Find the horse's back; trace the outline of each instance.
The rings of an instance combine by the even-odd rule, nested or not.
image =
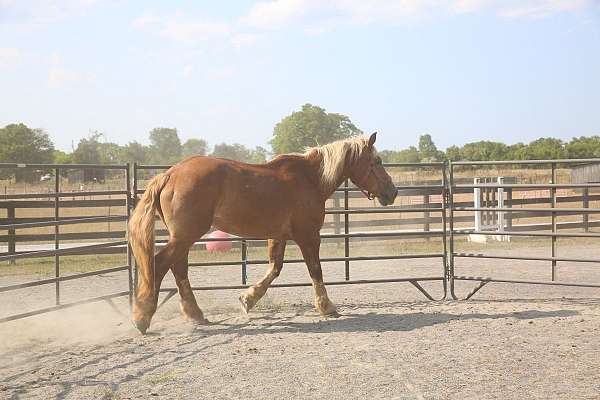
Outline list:
[[[302,174],[302,161],[299,157],[292,156],[285,158],[280,158],[265,164],[248,164],[225,159],[206,157],[195,157],[185,160],[168,171],[174,182],[174,199],[179,207],[198,208],[197,214],[205,215],[199,208],[208,208],[212,217],[211,224],[219,229],[238,235],[268,237],[285,237],[290,235],[292,219],[300,203],[306,203],[303,197],[314,195],[306,181],[306,174]]]

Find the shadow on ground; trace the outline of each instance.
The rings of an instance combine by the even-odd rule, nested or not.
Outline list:
[[[563,318],[578,315],[579,311],[569,310],[546,311],[528,310],[508,313],[473,313],[463,314],[441,313],[426,313],[422,312],[397,314],[376,313],[356,314],[345,314],[336,319],[327,319],[316,321],[296,322],[290,320],[295,317],[280,318],[272,322],[270,317],[263,317],[256,321],[266,320],[264,324],[250,326],[246,323],[234,324],[221,323],[227,329],[242,335],[255,335],[281,333],[316,333],[339,332],[351,333],[364,332],[390,332],[411,331],[453,321],[465,321],[512,318],[524,320],[559,317]]]
[[[64,398],[89,386],[100,387],[108,393],[114,393],[123,385],[138,381],[162,369],[165,362],[172,365],[190,359],[199,359],[208,349],[223,348],[244,336],[288,333],[303,334],[338,332],[354,333],[367,332],[407,332],[455,321],[471,321],[510,318],[521,320],[531,320],[547,318],[561,318],[579,315],[579,311],[569,310],[543,311],[532,309],[521,311],[497,313],[457,313],[435,312],[435,303],[427,302],[408,303],[378,303],[366,305],[347,305],[341,308],[343,315],[336,319],[321,319],[312,311],[286,309],[282,316],[268,316],[268,309],[251,316],[251,320],[238,323],[230,322],[241,317],[229,318],[209,325],[180,329],[178,324],[186,325],[174,316],[165,323],[157,324],[154,335],[143,337],[136,334],[116,340],[111,344],[59,351],[40,352],[33,354],[28,363],[13,369],[9,375],[3,377],[0,390],[11,399],[26,398],[31,391],[39,392],[59,387],[59,393],[52,398]],[[406,309],[407,313],[387,313],[383,310],[395,308]],[[452,301],[437,304],[452,307]],[[153,359],[161,359],[160,363],[153,362]],[[370,311],[381,309],[382,313]],[[562,306],[570,305],[567,300]],[[304,321],[307,317],[316,319]],[[111,376],[110,380],[106,380],[105,376]]]

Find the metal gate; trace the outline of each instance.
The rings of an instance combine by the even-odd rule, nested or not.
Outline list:
[[[586,282],[572,282],[557,280],[557,263],[562,262],[591,263],[600,263],[600,258],[596,257],[587,258],[581,257],[560,257],[557,252],[557,238],[600,238],[600,232],[591,232],[589,228],[600,227],[600,220],[590,221],[589,215],[600,213],[600,208],[589,208],[589,202],[600,200],[600,183],[581,182],[577,183],[560,183],[557,176],[558,166],[563,165],[600,164],[600,159],[564,159],[562,160],[537,160],[450,162],[449,167],[449,248],[448,261],[449,293],[453,299],[458,299],[455,290],[455,281],[473,281],[479,283],[463,298],[468,299],[490,282],[600,288],[600,283]],[[504,237],[543,237],[551,239],[551,256],[534,256],[507,254],[501,255],[461,252],[455,252],[456,238],[465,235],[488,235]],[[456,260],[466,258],[495,259],[549,262],[550,280],[538,280],[516,279],[494,277],[468,276],[461,273]],[[457,170],[477,168],[482,169],[492,166],[512,167],[525,165],[550,168],[550,183],[507,183],[500,179],[495,183],[481,181],[473,184],[459,184],[456,175]],[[484,212],[507,216],[507,226],[502,225],[496,232],[478,230],[471,228],[459,228],[455,226],[457,212]],[[461,194],[470,193],[481,189],[498,189],[498,196],[503,196],[506,192],[509,204],[505,204],[503,197],[495,199],[484,207],[478,207],[476,202],[470,204],[459,198]],[[550,225],[527,225],[519,227],[512,224],[513,217],[516,213],[552,216]],[[549,192],[548,199],[523,199],[516,201],[512,199],[513,191],[534,190]],[[582,215],[582,222],[557,223],[557,217],[564,215]],[[582,196],[572,196],[558,197],[556,192],[561,189],[577,189],[582,191]],[[560,203],[582,202],[584,207],[560,207]],[[534,207],[539,204],[550,204],[550,207]],[[513,205],[521,206],[514,209]],[[505,218],[496,218],[501,221]]]
[[[590,202],[600,202],[600,183],[558,183],[558,165],[600,164],[600,159],[574,160],[534,160],[433,163],[396,163],[384,165],[390,169],[399,168],[435,171],[440,178],[431,182],[397,182],[399,198],[409,198],[416,201],[403,206],[380,207],[372,206],[352,206],[352,199],[360,199],[363,195],[347,181],[333,195],[325,214],[331,219],[328,226],[333,232],[320,235],[324,242],[330,240],[343,241],[343,256],[321,258],[323,263],[336,262],[344,264],[344,279],[326,282],[330,285],[406,282],[411,284],[430,300],[435,300],[419,283],[439,281],[442,293],[438,298],[458,298],[454,288],[457,281],[474,281],[478,285],[463,297],[468,299],[490,282],[600,288],[600,283],[584,282],[567,282],[555,279],[558,262],[600,263],[600,258],[560,257],[557,253],[557,238],[600,238],[600,232],[593,232],[592,228],[600,227],[600,220],[590,220],[589,215],[600,214],[600,208],[590,207]],[[40,257],[51,257],[55,260],[52,277],[0,286],[0,294],[43,285],[54,285],[54,305],[0,317],[0,323],[90,302],[106,301],[113,305],[111,299],[128,295],[131,304],[136,285],[134,261],[126,241],[126,223],[138,195],[143,193],[143,180],[169,167],[160,165],[102,165],[0,164],[0,173],[10,170],[53,173],[53,188],[44,193],[0,193],[0,210],[5,209],[6,219],[0,213],[0,231],[6,232],[0,239],[7,244],[7,251],[0,254],[0,263]],[[546,257],[508,254],[502,255],[461,252],[455,250],[458,241],[466,235],[546,237],[551,239],[551,255]],[[457,261],[466,258],[515,260],[549,262],[550,280],[507,279],[493,276],[486,277],[462,275]],[[439,272],[430,276],[415,276],[380,279],[353,279],[351,265],[356,262],[410,259],[439,259]],[[248,246],[264,242],[266,238],[234,237],[230,238],[202,238],[198,244],[214,241],[233,241],[239,249],[239,260],[191,262],[190,267],[240,266],[239,282],[225,285],[192,286],[194,290],[214,290],[243,289],[248,287],[248,266],[269,264],[267,259],[249,259]],[[62,301],[61,282],[127,270],[127,289],[73,301]],[[492,165],[510,167],[520,165],[547,166],[551,169],[550,183],[517,183],[512,179],[479,180],[474,183],[461,183],[460,170],[484,169]],[[439,248],[425,253],[362,256],[352,255],[352,240],[390,240],[399,238],[439,238]],[[61,270],[61,256],[109,251],[125,253],[125,262],[116,266],[65,275]],[[61,190],[61,176],[74,169],[89,171],[105,171],[121,178],[113,180],[118,189]],[[91,224],[101,222],[116,222],[124,225],[121,231],[107,233],[87,232],[81,239],[115,239],[92,243],[84,242],[61,248],[61,241],[75,240],[80,236],[59,230],[64,226]],[[463,212],[491,214],[494,221],[507,221],[506,225],[493,232],[457,225],[471,218],[455,215]],[[374,230],[353,230],[352,216],[378,214],[397,216],[384,223],[396,229]],[[121,215],[67,216],[61,214],[61,209],[85,205],[95,206],[120,206],[125,208]],[[15,244],[23,240],[38,240],[36,234],[19,234],[19,230],[52,227],[53,234],[38,234],[48,248],[17,251]],[[550,226],[527,227],[512,225],[513,216],[518,215],[551,215]],[[464,201],[464,194],[478,193],[482,190],[497,190],[501,197],[482,203]],[[540,201],[512,198],[514,192],[526,189],[547,191],[550,195]],[[41,218],[19,217],[15,209],[36,208],[52,208],[52,215]],[[558,223],[557,216],[582,214],[582,222]],[[583,195],[567,198],[558,196],[558,191],[563,189],[581,190]],[[310,282],[275,284],[271,287],[311,286]],[[584,207],[559,207],[561,202],[580,201]],[[166,293],[163,303],[176,293],[176,288],[168,287],[160,290]],[[158,229],[157,246],[164,244],[166,231]],[[403,221],[399,213],[418,216]],[[285,259],[285,263],[300,263],[302,259]],[[550,207],[534,207],[540,204],[550,204]],[[406,221],[410,229],[401,229]],[[423,229],[414,229],[415,224]]]
[[[51,185],[45,193],[27,193],[23,188],[14,193],[3,192],[0,196],[0,209],[6,210],[6,218],[0,218],[0,231],[6,231],[6,235],[0,236],[2,242],[7,243],[7,251],[0,255],[0,263],[17,264],[10,268],[20,268],[20,263],[27,259],[49,257],[54,259],[52,277],[41,279],[15,282],[0,287],[0,293],[6,293],[28,288],[50,285],[54,286],[54,299],[42,299],[53,302],[52,306],[1,316],[0,323],[88,303],[100,301],[106,301],[114,307],[112,300],[117,297],[128,296],[131,301],[133,293],[133,274],[131,258],[125,238],[125,232],[120,232],[116,235],[100,235],[96,232],[71,233],[61,232],[61,227],[82,226],[95,223],[126,222],[129,216],[130,204],[130,173],[129,165],[114,165],[0,164],[0,173],[5,176],[39,181],[43,175]],[[61,295],[61,283],[127,270],[128,290],[112,291],[100,296],[88,296],[82,299],[72,299],[66,302]],[[61,268],[61,257],[79,254],[93,254],[118,249],[126,253],[126,260],[121,265],[66,274]],[[82,174],[93,180],[103,180],[106,175],[119,177],[113,182],[119,187],[114,190],[62,190],[61,182],[68,184],[68,171],[78,170]],[[61,210],[67,210],[74,207],[107,207],[121,207],[123,211],[120,215],[77,216],[73,217],[61,215]],[[38,211],[43,209],[51,210],[50,215],[40,216],[31,212],[26,216],[20,216],[18,210]],[[32,233],[21,234],[21,230],[28,230],[46,227],[53,228],[53,233]],[[17,249],[16,243],[31,243],[32,241],[44,243],[35,245],[27,245],[24,250]],[[67,247],[63,246],[66,241],[72,241]],[[91,243],[88,240],[103,240]],[[121,239],[108,241],[107,238]]]

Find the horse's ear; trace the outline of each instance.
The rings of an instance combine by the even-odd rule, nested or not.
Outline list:
[[[377,132],[373,132],[370,137],[368,143],[369,147],[371,147],[372,148],[376,140]]]

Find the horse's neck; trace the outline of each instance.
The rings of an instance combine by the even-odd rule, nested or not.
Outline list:
[[[322,161],[321,156],[309,156],[307,158],[311,167],[314,171],[317,179],[317,183],[322,194],[324,202],[332,196],[336,190],[349,176],[346,167],[341,174],[336,181],[329,185],[325,185],[322,180],[321,175],[322,177],[321,169]]]

